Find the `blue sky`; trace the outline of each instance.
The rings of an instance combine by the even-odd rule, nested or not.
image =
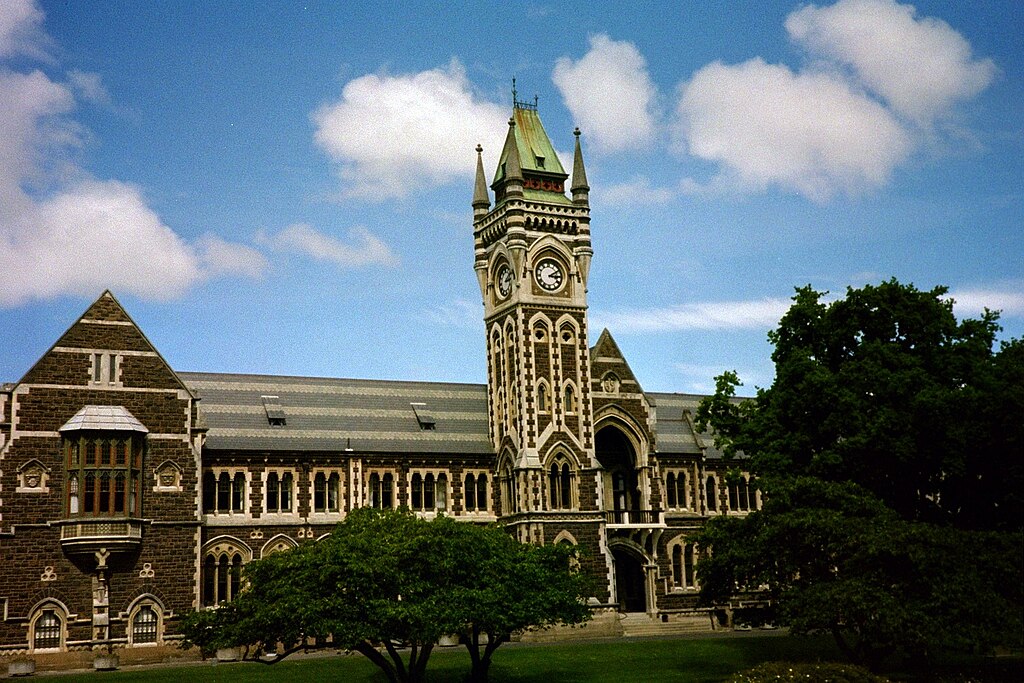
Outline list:
[[[471,193],[475,143],[482,142],[490,175],[510,114],[510,78],[516,75],[521,100],[538,96],[541,117],[568,170],[573,126],[581,127],[591,193],[595,255],[589,285],[591,340],[607,325],[647,391],[707,391],[723,369],[736,369],[749,385],[768,385],[773,377],[766,338],[798,284],[836,292],[896,276],[921,288],[949,285],[961,316],[1001,308],[1006,337],[1024,333],[1024,44],[1024,9],[1018,2],[920,2],[912,6],[877,0],[808,5],[789,2],[621,3],[167,3],[6,1],[0,4],[0,381],[16,381],[102,290],[110,287],[169,362],[179,370],[484,382],[482,307],[472,266]]]

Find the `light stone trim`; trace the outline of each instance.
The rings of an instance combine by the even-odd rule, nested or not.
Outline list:
[[[409,410],[353,408],[309,407],[294,407],[283,403],[287,415],[327,416],[332,417],[403,418],[413,418],[416,416]],[[209,414],[247,414],[262,415],[266,412],[262,405],[220,405],[201,406],[202,412]],[[431,411],[431,415],[438,419],[487,422],[487,414],[476,412],[454,411],[450,412],[436,411]]]
[[[83,318],[79,321],[83,323],[102,325],[134,327],[136,326],[128,321],[117,321],[94,319]]]
[[[485,437],[469,434],[440,433],[427,431],[405,432],[356,432],[344,430],[315,430],[233,429],[216,429],[216,435],[221,438],[226,437],[286,439],[300,438],[305,439],[335,439],[344,438],[353,440],[364,439],[370,440],[423,441],[448,442],[489,442]]]
[[[143,387],[123,387],[115,386],[95,385],[91,384],[22,384],[13,392],[19,395],[28,393],[32,389],[82,390],[97,391],[110,391],[142,393],[175,394],[184,400],[188,397],[181,396],[185,393],[179,389],[174,389]]]
[[[114,349],[67,347],[58,346],[52,349],[53,352],[66,353],[80,353],[97,354],[101,353],[114,354],[118,356],[152,357],[159,358],[159,354],[153,351],[143,351]]]
[[[445,390],[412,389],[389,387],[357,386],[336,386],[321,384],[305,384],[245,382],[225,382],[201,380],[190,382],[189,386],[197,390],[222,390],[244,392],[316,394],[327,394],[357,396],[373,396],[407,398],[431,398],[435,399],[462,398],[480,399],[486,397],[486,390],[482,388]]]

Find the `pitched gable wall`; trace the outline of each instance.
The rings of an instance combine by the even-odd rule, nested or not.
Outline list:
[[[68,554],[61,546],[61,530],[75,518],[68,510],[66,466],[59,429],[85,406],[122,406],[149,430],[141,473],[141,548],[111,557],[108,579],[111,638],[125,637],[127,613],[118,615],[140,595],[158,593],[168,613],[179,614],[193,605],[196,592],[196,533],[198,501],[197,455],[194,447],[195,400],[111,294],[105,292],[12,389],[2,400],[6,438],[0,445],[0,565],[18,568],[0,575],[0,598],[7,598],[7,620],[0,623],[0,644],[24,643],[33,608],[42,598],[58,598],[72,613],[67,635],[69,641],[89,641],[93,636],[95,558]],[[158,487],[156,467],[168,463],[176,465],[177,477],[174,487]],[[42,470],[42,486],[26,486],[25,469]],[[95,362],[106,355],[101,380],[94,381]]]

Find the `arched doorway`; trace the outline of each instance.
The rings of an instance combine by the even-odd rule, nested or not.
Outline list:
[[[600,429],[595,436],[595,455],[603,470],[605,509],[618,512],[642,509],[641,496],[637,472],[636,454],[630,441],[620,429],[609,425]]]
[[[613,547],[612,552],[615,571],[616,592],[620,612],[645,612],[647,608],[645,575],[642,560],[631,552],[621,547]]]

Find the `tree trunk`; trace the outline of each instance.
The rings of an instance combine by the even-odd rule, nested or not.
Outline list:
[[[482,657],[479,652],[479,632],[474,628],[472,647],[469,645],[472,663],[472,667],[469,680],[473,683],[486,683],[489,678],[489,668],[491,664],[493,654],[496,650],[508,637],[488,633],[488,641],[484,648]]]
[[[352,649],[362,654],[385,673],[390,683],[402,683],[402,679],[398,678],[398,673],[391,661],[386,658],[374,647],[370,643],[364,642]]]

